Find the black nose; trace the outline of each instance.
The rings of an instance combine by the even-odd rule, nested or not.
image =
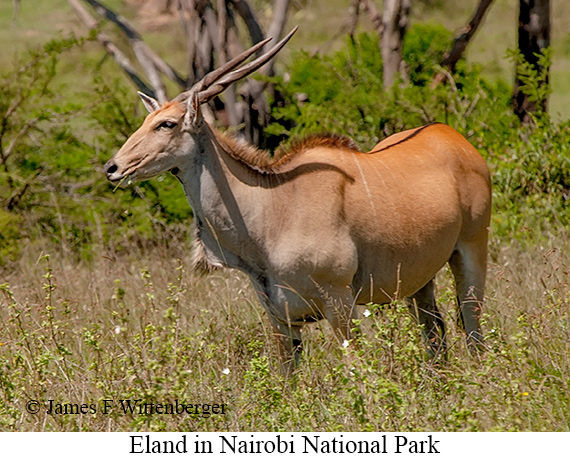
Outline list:
[[[105,165],[104,167],[104,171],[106,174],[108,176],[116,172],[118,168],[116,164],[115,164],[113,160],[109,160]]]

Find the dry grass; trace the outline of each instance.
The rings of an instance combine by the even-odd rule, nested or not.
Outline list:
[[[12,271],[3,273],[6,283],[0,296],[0,429],[5,430],[330,430],[568,430],[570,397],[569,334],[570,260],[566,243],[552,239],[553,250],[539,247],[526,250],[513,246],[494,246],[489,273],[489,290],[485,318],[489,349],[478,362],[467,355],[461,333],[457,332],[450,276],[446,271],[440,272],[438,296],[450,329],[451,348],[447,364],[436,365],[424,359],[418,329],[401,303],[386,307],[363,319],[364,338],[346,349],[338,348],[326,323],[307,326],[306,354],[293,387],[276,373],[275,348],[270,327],[244,276],[236,272],[221,272],[202,277],[188,272],[184,245],[174,249],[145,252],[132,248],[129,255],[111,260],[103,255],[87,266],[55,251],[48,259],[30,251]],[[123,414],[117,402],[129,399],[151,402],[227,403],[227,413],[204,417],[200,415]],[[95,405],[96,413],[57,415],[46,414],[46,402]],[[37,414],[26,413],[26,402],[38,399],[43,405]],[[114,400],[116,406],[104,415],[101,400]]]

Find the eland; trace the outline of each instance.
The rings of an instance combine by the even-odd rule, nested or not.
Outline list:
[[[234,82],[252,73],[275,55],[293,35],[294,30],[270,50],[248,64],[243,62],[268,41],[261,42],[207,75],[187,91],[162,105],[147,95],[139,94],[150,114],[104,168],[107,178],[114,183],[128,183],[172,172],[182,184],[195,218],[194,265],[207,268],[228,267],[246,272],[275,330],[285,371],[291,371],[297,364],[302,344],[301,329],[305,323],[326,317],[340,341],[352,339],[357,304],[388,303],[396,298],[406,298],[421,325],[428,352],[431,356],[446,351],[445,326],[434,297],[434,276],[448,262],[454,276],[460,318],[470,350],[483,346],[480,318],[485,286],[488,233],[491,209],[491,181],[486,163],[474,147],[459,133],[447,125],[435,123],[393,135],[368,152],[361,152],[349,138],[334,136],[312,136],[272,156],[211,127],[202,117],[200,106],[214,98]]]

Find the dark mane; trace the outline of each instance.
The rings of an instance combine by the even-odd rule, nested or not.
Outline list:
[[[315,134],[299,139],[294,139],[290,144],[285,147],[281,147],[277,149],[276,156],[282,152],[288,155],[294,155],[304,150],[313,149],[318,147],[339,149],[356,152],[361,152],[355,142],[350,138],[346,136],[334,134]]]
[[[346,151],[359,152],[361,151],[353,140],[345,136],[329,134],[323,134],[311,135],[302,139],[294,140],[289,144],[283,147],[279,147],[273,156],[267,150],[260,150],[229,134],[215,131],[216,138],[229,155],[241,162],[250,168],[260,173],[269,174],[278,172],[281,167],[287,163],[294,157],[300,154],[304,151],[316,148],[322,148],[341,149]]]

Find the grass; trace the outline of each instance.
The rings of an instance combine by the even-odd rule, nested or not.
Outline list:
[[[38,431],[105,430],[295,431],[406,430],[486,431],[499,430],[568,431],[570,395],[569,286],[570,258],[566,245],[553,238],[551,249],[537,247],[527,251],[511,245],[493,245],[484,323],[489,350],[478,361],[468,356],[462,335],[454,324],[456,314],[450,276],[446,269],[439,274],[438,299],[450,329],[450,356],[447,364],[436,365],[425,359],[419,331],[404,305],[395,303],[362,318],[363,338],[345,349],[337,346],[326,322],[306,326],[304,358],[294,388],[277,374],[276,349],[268,322],[245,277],[237,272],[220,272],[201,277],[189,271],[185,243],[166,250],[138,251],[135,247],[125,257],[113,258],[104,253],[89,264],[78,263],[60,252],[46,257],[30,250],[10,273],[2,272],[7,283],[1,287],[0,305],[0,430]],[[227,405],[226,415],[199,415],[126,414],[116,407],[103,414],[102,399],[160,403],[179,402]],[[98,413],[55,415],[45,413],[48,400],[63,404],[93,404]],[[26,412],[26,402],[37,399],[42,406],[37,415]]]

